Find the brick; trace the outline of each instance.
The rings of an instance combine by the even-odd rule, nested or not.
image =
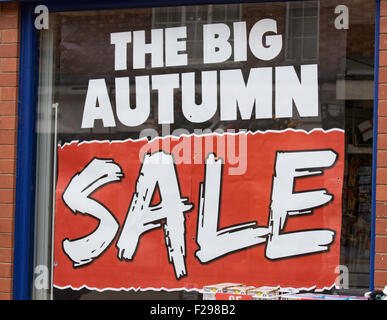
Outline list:
[[[387,116],[387,100],[379,100],[378,105],[378,116]]]
[[[378,134],[377,148],[381,150],[387,150],[387,134]]]
[[[387,167],[387,151],[382,150],[378,150],[377,153],[377,166],[378,168],[383,167]]]
[[[381,17],[380,22],[380,33],[387,33],[387,17]]]
[[[0,278],[0,292],[11,292],[12,290],[12,279],[8,278]]]
[[[15,187],[16,181],[15,183],[16,178],[15,175],[9,174],[0,174],[0,188],[3,189],[15,189]]]
[[[3,2],[2,15],[5,16],[11,16],[18,15],[19,9],[19,4],[16,2],[5,2],[4,4]]]
[[[384,287],[387,283],[387,271],[375,271],[374,276],[374,285],[377,287]]]
[[[14,244],[14,233],[1,233],[0,236],[0,247],[3,248],[12,248]]]
[[[0,248],[0,264],[1,262],[6,263],[12,263],[13,261],[13,249],[9,248]]]
[[[3,72],[17,72],[19,68],[19,63],[18,58],[2,58],[0,62],[0,71]]]
[[[0,19],[0,29],[7,29],[18,28],[19,22],[19,17],[16,15],[11,16],[6,16],[2,15]]]
[[[16,170],[16,161],[14,160],[6,160],[0,159],[0,175],[1,173],[6,174],[15,174]]]
[[[16,102],[14,101],[0,101],[0,112],[0,116],[12,116],[16,115]],[[0,88],[0,100],[1,100],[2,93],[4,92],[4,89],[9,89],[7,88]]]
[[[1,218],[3,219],[0,219],[0,233],[13,233],[14,231],[14,219],[5,218]]]
[[[8,145],[0,145],[0,159],[14,159],[16,156],[16,146]]]
[[[379,83],[387,83],[387,67],[382,67],[384,68],[379,68]],[[386,35],[387,37],[387,34]]]
[[[385,236],[378,236],[378,234],[375,238],[375,252],[383,253],[387,253],[387,237]]]
[[[12,276],[12,267],[13,265],[9,263],[0,263],[0,278],[11,278]]]
[[[1,129],[6,130],[15,130],[17,125],[17,118],[14,116],[0,116],[0,131]]]
[[[14,216],[15,205],[13,204],[0,204],[0,218],[13,218]]]
[[[14,87],[18,85],[18,75],[15,73],[0,73],[0,87]]]
[[[387,185],[377,185],[376,188],[376,193],[375,197],[376,201],[387,201]]]
[[[380,13],[381,17],[386,16],[387,16],[387,2],[385,1],[381,1],[380,6]]]
[[[382,185],[387,184],[387,168],[377,168],[376,182],[378,185]]]
[[[387,98],[387,83],[383,83],[379,85],[379,91],[378,93],[379,99],[386,100]]]
[[[17,43],[19,39],[19,33],[18,29],[11,29],[7,30],[2,30],[1,41],[3,43]]]
[[[387,254],[375,254],[375,269],[378,270],[387,270]]]
[[[0,189],[0,203],[7,204],[11,204],[15,203],[15,189]],[[0,226],[0,230],[2,230],[2,226]],[[11,231],[6,231],[9,232]]]
[[[387,117],[380,117],[379,115],[378,120],[378,133],[387,133]]]
[[[378,235],[387,235],[387,219],[377,219],[375,225],[375,233]]]
[[[18,98],[18,88],[14,87],[2,87],[1,89],[0,87],[0,106],[2,102],[1,101],[11,101],[13,102],[13,106],[12,107],[13,113],[10,113],[14,115],[16,110],[16,101]],[[0,113],[1,111],[1,106],[0,108]]]
[[[375,210],[375,214],[377,218],[387,218],[387,202],[376,202]]]
[[[17,44],[0,44],[0,58],[9,57],[18,57],[19,55],[19,45]]]
[[[18,85],[19,78],[18,74],[19,68],[19,50],[20,32],[18,28],[20,20],[19,17],[19,3],[15,2],[0,3],[0,300],[7,300],[12,299],[13,253],[14,240],[15,192],[16,151],[17,135]]]
[[[0,189],[0,203],[14,203],[15,201],[15,190],[13,189]],[[2,228],[2,226],[0,226],[0,231]]]
[[[0,300],[11,300],[12,298],[12,293],[8,292],[10,293],[6,293],[0,292]]]
[[[387,66],[387,51],[380,51],[379,56],[379,63],[380,67]]]
[[[379,39],[380,41],[380,49],[383,50],[387,49],[387,34],[381,34]]]
[[[378,185],[381,184],[387,184],[387,168],[377,168],[377,171],[376,182]],[[0,155],[1,157],[1,153],[0,151]],[[1,146],[0,149],[1,151]]]
[[[15,131],[1,131],[0,129],[0,144],[5,145],[15,145],[17,141],[17,132]]]

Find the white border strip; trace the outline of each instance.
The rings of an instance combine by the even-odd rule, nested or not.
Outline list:
[[[70,142],[67,142],[62,145],[58,144],[58,146],[62,149],[75,143],[79,146],[83,144],[100,143],[110,143],[110,144],[131,142],[146,141],[150,143],[159,139],[164,139],[169,138],[178,140],[182,137],[203,137],[210,136],[237,135],[244,134],[251,135],[271,133],[284,133],[289,131],[298,133],[296,132],[304,133],[308,135],[314,132],[330,133],[331,132],[341,132],[345,133],[345,130],[338,128],[334,128],[326,130],[319,128],[315,128],[309,131],[304,130],[300,129],[287,128],[282,130],[270,130],[262,131],[258,130],[254,132],[250,131],[240,131],[236,133],[230,132],[219,133],[215,131],[214,132],[204,133],[199,135],[194,133],[188,134],[182,134],[178,136],[171,135],[163,136],[158,136],[150,140],[146,137],[135,139],[129,138],[122,140],[87,140],[79,142],[79,140],[74,140]]]
[[[191,292],[196,292],[203,293],[203,289],[193,288],[188,289],[184,287],[176,288],[170,288],[170,289],[163,287],[157,288],[151,287],[143,288],[139,287],[135,288],[136,287],[131,287],[125,288],[127,287],[113,288],[108,287],[106,288],[100,289],[96,287],[90,287],[86,285],[83,285],[79,287],[73,287],[72,285],[60,286],[54,284],[53,286],[57,289],[63,290],[66,289],[71,289],[77,291],[84,289],[100,292],[101,293],[107,291],[112,291],[116,292],[125,291],[132,291],[137,292],[154,291],[159,292],[163,291],[170,292],[182,291]],[[327,286],[320,289],[316,289],[316,286],[312,286],[308,288],[304,287],[298,288],[288,287],[272,286],[277,287],[281,289],[293,289],[301,291],[307,291],[322,292],[326,290],[330,290],[334,288],[338,288],[335,283],[330,286]]]

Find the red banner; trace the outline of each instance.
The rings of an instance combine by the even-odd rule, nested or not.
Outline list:
[[[344,132],[338,129],[329,131],[317,130],[310,132],[289,129],[284,131],[248,134],[244,133],[232,134],[158,138],[149,143],[145,140],[74,142],[58,147],[58,176],[56,189],[54,263],[54,286],[61,288],[129,289],[164,288],[168,290],[181,288],[200,289],[205,285],[225,282],[242,283],[255,286],[275,286],[301,288],[320,288],[332,286],[337,276],[335,269],[340,263],[341,198],[344,167]]]

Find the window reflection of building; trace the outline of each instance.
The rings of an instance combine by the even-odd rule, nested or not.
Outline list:
[[[317,61],[318,57],[319,22],[319,1],[309,1],[307,2],[291,2],[287,3],[287,23],[286,46],[286,58],[288,61],[307,62],[312,62]]]
[[[187,52],[189,52],[188,60],[189,64],[201,64],[203,61],[203,47],[202,43],[203,39],[203,25],[209,23],[223,23],[228,25],[232,31],[232,23],[235,22],[240,21],[241,15],[241,4],[229,4],[225,5],[192,6],[172,7],[160,7],[152,9],[152,28],[164,28],[180,26],[187,26]],[[230,42],[232,45],[233,39],[233,35],[231,31]]]

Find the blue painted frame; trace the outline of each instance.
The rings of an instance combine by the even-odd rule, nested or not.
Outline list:
[[[379,79],[379,56],[380,46],[379,48],[380,40],[380,0],[376,0],[375,13],[375,46],[374,69],[374,103],[373,126],[373,148],[372,171],[372,197],[371,204],[372,208],[371,213],[371,235],[370,258],[370,290],[374,290],[374,283],[375,261],[375,241],[376,233],[375,235],[376,212],[376,186],[377,164],[377,149],[378,127],[378,103],[379,99],[378,95]]]
[[[24,300],[31,299],[33,274],[34,242],[34,218],[36,139],[35,123],[36,109],[36,93],[38,72],[37,54],[38,45],[37,37],[38,33],[34,27],[34,7],[40,4],[46,4],[50,12],[77,10],[84,10],[91,9],[95,10],[160,6],[234,3],[253,2],[244,0],[132,0],[119,0],[115,1],[101,0],[72,1],[60,0],[40,1],[40,2],[21,0],[20,70],[19,75],[18,131],[17,136],[16,185],[15,214],[15,234],[13,280],[13,300]],[[370,290],[374,289],[375,251],[375,234],[376,180],[378,115],[379,38],[380,16],[380,0],[375,0],[376,5],[375,24],[374,100],[373,155],[372,202],[370,266]],[[255,0],[255,2],[270,2],[299,1],[301,0]]]
[[[21,10],[20,58],[19,89],[18,116],[17,143],[16,178],[15,215],[15,231],[14,254],[13,283],[13,299],[30,299],[33,261],[33,249],[34,205],[35,171],[36,134],[35,133],[35,87],[36,83],[35,78],[38,72],[35,72],[36,46],[36,31],[34,24],[32,7],[28,6],[23,6]]]

